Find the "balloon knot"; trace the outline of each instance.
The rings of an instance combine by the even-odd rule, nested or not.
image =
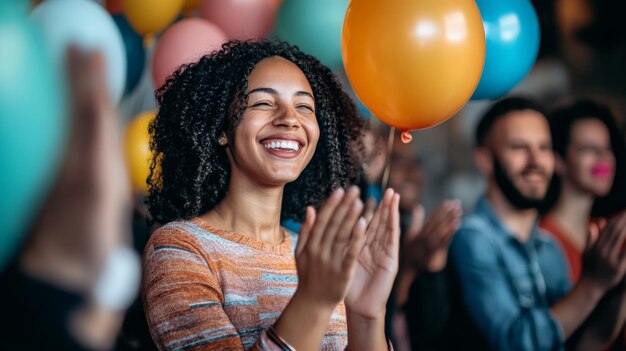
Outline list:
[[[401,141],[405,144],[407,144],[411,142],[413,138],[413,136],[407,131],[405,131],[401,133]]]

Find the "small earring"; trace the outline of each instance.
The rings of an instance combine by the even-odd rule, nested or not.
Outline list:
[[[225,135],[222,135],[218,140],[219,145],[224,146],[227,144],[227,139]]]

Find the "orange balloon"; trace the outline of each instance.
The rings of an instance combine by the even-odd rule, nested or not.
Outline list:
[[[123,9],[129,22],[135,31],[142,35],[152,35],[162,30],[175,20],[182,8],[183,4],[183,0],[122,0]]]
[[[397,0],[391,1],[369,0],[352,0],[346,13],[342,35],[342,52],[344,65],[349,79],[357,95],[370,111],[385,123],[404,131],[428,128],[448,119],[461,109],[471,97],[480,80],[485,58],[485,36],[479,10],[474,0]]]
[[[150,111],[141,114],[134,118],[132,122],[127,127],[124,138],[124,149],[126,162],[132,186],[134,190],[141,192],[146,193],[148,189],[147,180],[150,174],[150,166],[152,159],[152,153],[150,149],[150,135],[148,131],[148,125],[155,119],[156,112]]]

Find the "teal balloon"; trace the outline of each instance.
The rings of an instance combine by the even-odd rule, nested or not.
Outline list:
[[[473,95],[472,100],[489,99],[495,99],[505,95],[527,76],[536,61],[540,42],[540,32],[538,18],[533,6],[529,0],[476,0],[484,25],[486,40],[486,53],[484,69],[478,86]]]
[[[135,88],[141,79],[144,69],[146,60],[143,37],[138,34],[130,25],[125,16],[120,14],[121,15],[114,15],[113,18],[121,35],[125,49],[127,66],[126,75],[126,82],[124,92],[125,96],[129,95]]]
[[[69,46],[75,46],[82,50],[89,51],[100,51],[104,57],[106,81],[110,97],[114,104],[118,104],[123,96],[126,82],[126,55],[121,35],[109,13],[97,1],[89,0],[46,0],[34,8],[29,16],[31,21],[39,27],[52,58],[57,65],[59,71],[65,71],[66,65],[65,57]]]
[[[297,46],[305,52],[318,58],[322,63],[331,68],[342,68],[341,37],[343,23],[349,0],[284,0],[280,7],[276,22],[275,33],[279,38]]]
[[[62,144],[66,134],[67,124],[64,111],[64,101],[65,89],[49,58],[40,34],[26,18],[26,8],[17,1],[0,3],[0,47],[3,53],[0,57],[0,227],[0,269],[7,263],[31,226],[55,176],[61,155]]]

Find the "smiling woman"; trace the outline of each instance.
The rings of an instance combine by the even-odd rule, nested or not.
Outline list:
[[[248,77],[248,102],[234,136],[234,144],[229,150],[233,173],[247,172],[265,185],[278,185],[295,181],[314,155],[320,132],[315,111],[315,101],[311,87],[302,71],[294,63],[284,58],[276,56],[263,59],[257,64]],[[230,177],[236,180],[240,177]]]
[[[306,205],[319,206],[334,188],[356,182],[358,178],[358,153],[362,123],[350,98],[344,93],[332,72],[313,58],[287,45],[268,42],[252,43],[231,43],[224,45],[225,49],[210,56],[205,56],[196,63],[181,67],[157,92],[157,99],[160,105],[159,113],[151,129],[153,136],[153,146],[163,167],[161,177],[150,177],[151,190],[148,201],[154,220],[163,223],[182,218],[189,218],[207,212],[224,198],[231,180],[231,164],[226,153],[240,142],[245,142],[245,154],[256,151],[258,147],[249,147],[250,142],[261,141],[256,134],[252,140],[235,140],[234,130],[244,115],[271,117],[274,112],[285,112],[285,102],[277,101],[278,89],[264,85],[250,86],[254,82],[253,70],[258,63],[261,68],[255,71],[257,78],[261,78],[283,71],[279,66],[293,65],[299,72],[303,92],[289,99],[300,117],[308,116],[305,120],[317,122],[322,130],[319,143],[311,143],[317,151],[296,182],[286,185],[282,214],[283,218],[291,218],[302,221]],[[289,80],[294,70],[281,73],[277,80]],[[219,137],[225,137],[230,147],[224,148],[219,145]],[[303,139],[305,133],[300,130],[296,133]],[[277,128],[281,134],[289,128]],[[257,118],[243,124],[257,123]],[[276,70],[266,71],[273,66]]]
[[[387,347],[384,331],[385,306],[397,271],[399,242],[398,195],[389,189],[369,225],[361,216],[363,208],[357,187],[343,190],[358,180],[361,122],[353,104],[329,69],[284,42],[227,42],[221,51],[203,57],[196,63],[181,67],[157,92],[160,109],[150,129],[154,152],[148,204],[155,220],[166,224],[153,234],[145,249],[143,297],[148,321],[154,341],[161,350],[259,350],[343,350],[348,343],[350,349],[377,350]],[[304,222],[298,236],[280,227],[281,218]],[[154,172],[158,161],[161,173]]]

